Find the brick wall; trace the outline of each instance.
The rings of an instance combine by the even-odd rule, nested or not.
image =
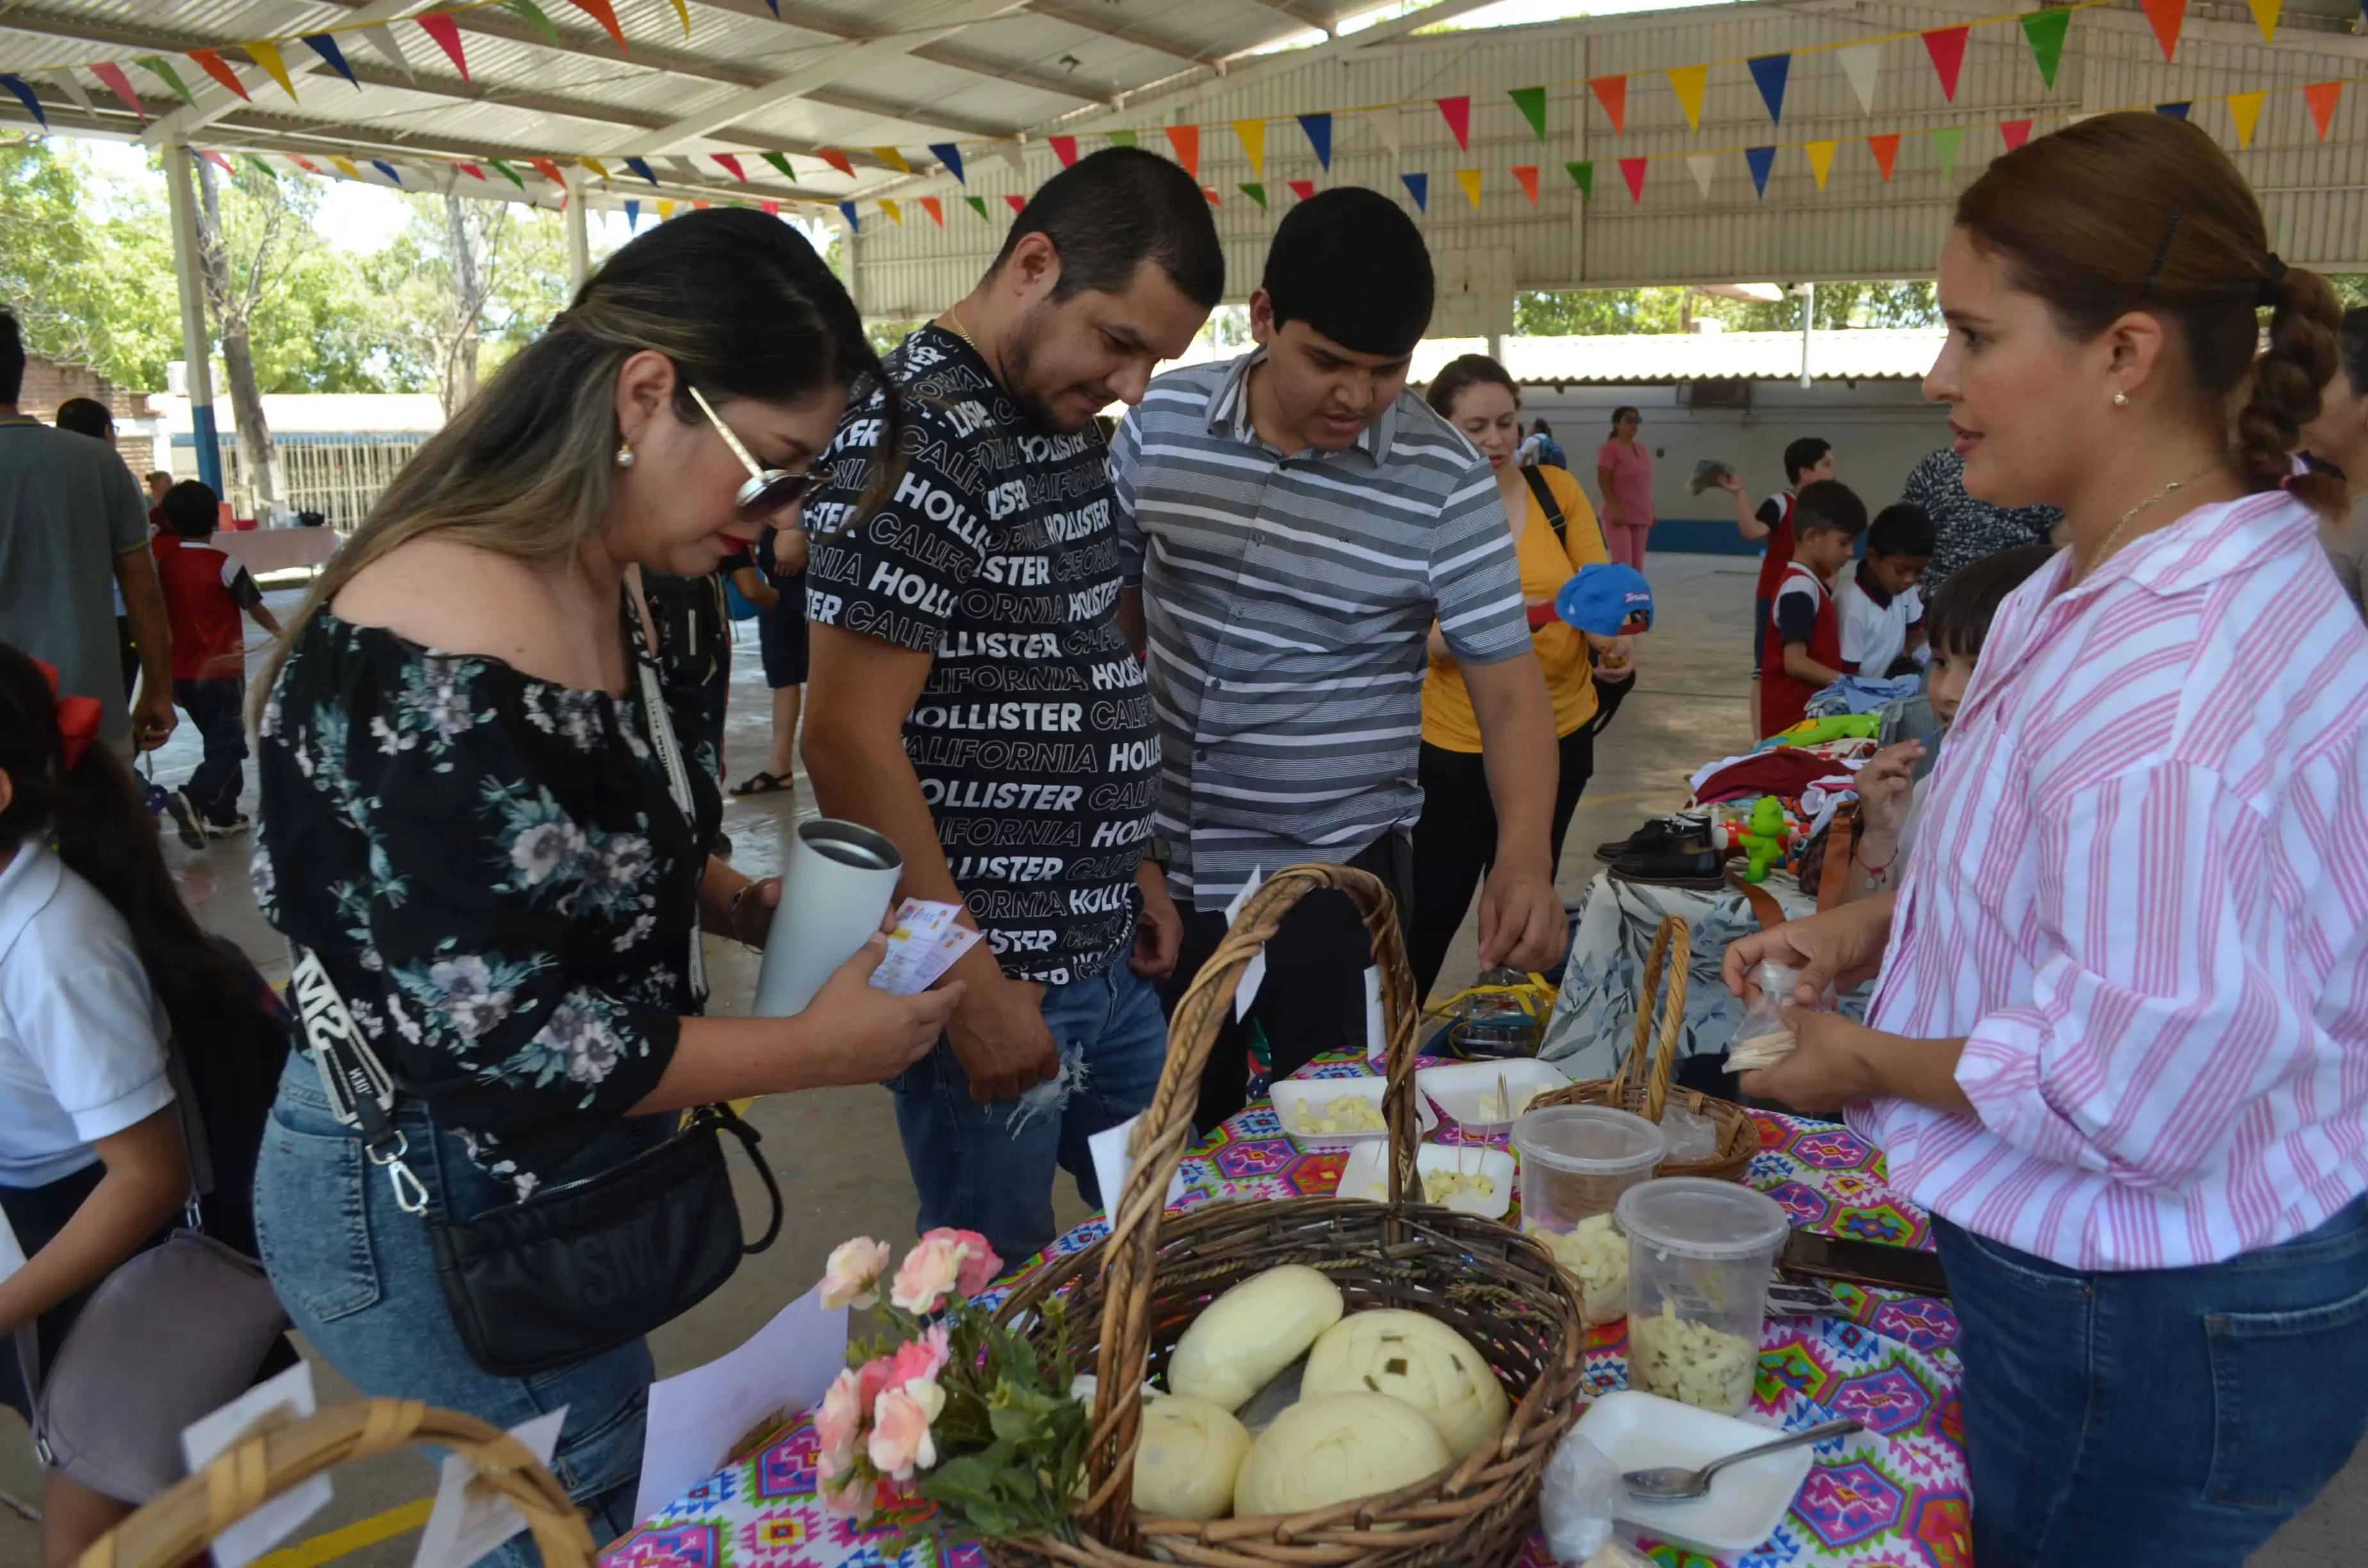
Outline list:
[[[21,412],[52,424],[58,405],[75,397],[90,397],[106,404],[120,422],[144,416],[144,394],[119,388],[85,367],[56,362],[38,354],[28,356],[17,405]],[[118,450],[135,475],[142,477],[157,465],[150,437],[125,432],[119,437]]]

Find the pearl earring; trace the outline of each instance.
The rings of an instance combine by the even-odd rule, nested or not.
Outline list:
[[[2116,390],[2112,395],[2112,403],[2117,408],[2124,408],[2128,406],[2130,401],[2127,392]],[[620,455],[620,461],[625,461],[630,460],[625,456]]]
[[[620,437],[620,443],[614,457],[615,465],[620,469],[632,467],[637,459],[629,443]]]

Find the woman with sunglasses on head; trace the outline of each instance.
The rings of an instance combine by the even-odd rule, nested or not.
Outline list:
[[[1596,460],[1600,492],[1602,497],[1600,518],[1611,559],[1642,571],[1654,518],[1652,505],[1652,455],[1637,438],[1642,420],[1638,408],[1623,405],[1613,411],[1611,432],[1600,448]]]
[[[803,239],[776,218],[719,209],[672,221],[612,256],[558,319],[415,457],[318,581],[287,632],[260,716],[261,822],[254,875],[262,913],[291,943],[312,1042],[323,1052],[326,990],[394,1083],[391,1105],[351,1126],[332,1107],[313,1062],[290,1061],[256,1181],[260,1251],[297,1327],[362,1391],[461,1409],[505,1428],[565,1405],[553,1467],[604,1539],[631,1526],[652,1360],[640,1337],[524,1375],[487,1366],[484,1324],[459,1324],[430,1233],[529,1208],[537,1190],[592,1185],[675,1138],[681,1111],[744,1096],[892,1078],[933,1045],[961,988],[898,998],[865,983],[882,949],[877,938],[791,1019],[700,1017],[700,929],[762,945],[778,893],[711,858],[721,802],[691,706],[661,701],[631,587],[638,568],[697,575],[796,506],[857,383],[879,372],[852,302]],[[549,1287],[552,1301],[598,1293],[590,1277]]]

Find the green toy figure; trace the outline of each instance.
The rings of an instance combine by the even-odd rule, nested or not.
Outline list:
[[[1771,868],[1784,857],[1791,835],[1784,810],[1777,798],[1764,795],[1754,804],[1739,840],[1748,858],[1748,865],[1742,874],[1745,880],[1755,884],[1764,882]]]

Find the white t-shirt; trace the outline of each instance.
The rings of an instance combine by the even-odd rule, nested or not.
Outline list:
[[[1924,612],[1918,590],[1912,586],[1895,596],[1886,595],[1872,577],[1862,559],[1834,596],[1843,658],[1864,678],[1881,680],[1904,650],[1910,629],[1922,622]]]
[[[174,1102],[165,1058],[169,1023],[144,974],[125,922],[98,892],[44,846],[26,842],[0,875],[0,1186],[25,1188],[47,1185],[95,1162],[95,1142],[131,1127]]]

